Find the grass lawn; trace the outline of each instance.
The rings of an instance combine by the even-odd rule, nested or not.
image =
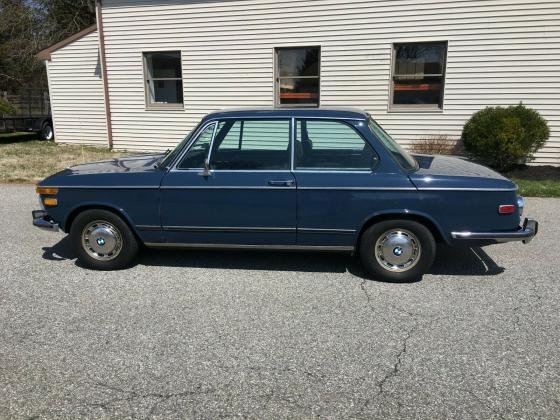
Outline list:
[[[521,166],[503,175],[512,179],[519,187],[520,194],[527,197],[560,197],[560,167],[548,166]]]
[[[38,137],[31,133],[10,133],[8,134],[0,134],[0,182],[25,182],[36,183],[44,178],[69,166],[99,160],[109,159],[121,156],[124,153],[113,152],[108,149],[86,146],[59,145],[53,142],[34,140]]]
[[[560,197],[560,181],[550,180],[542,180],[538,181],[534,180],[530,180],[515,178],[511,178],[519,187],[519,192],[521,196],[528,197]]]

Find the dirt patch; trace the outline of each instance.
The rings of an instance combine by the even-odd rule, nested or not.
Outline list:
[[[522,179],[527,180],[544,181],[549,180],[556,181],[560,181],[560,167],[550,166],[521,166],[509,172],[505,173],[505,176],[512,178]]]

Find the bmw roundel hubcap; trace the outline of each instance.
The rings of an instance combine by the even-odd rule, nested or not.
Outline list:
[[[90,223],[85,227],[82,233],[82,246],[89,256],[97,260],[104,261],[108,261],[114,259],[120,254],[123,245],[122,236],[116,227],[107,221],[98,220]]]
[[[421,256],[421,244],[417,237],[410,231],[403,229],[392,229],[382,234],[376,242],[374,251],[376,259],[380,265],[388,271],[397,272],[403,272],[411,269],[417,264]]]

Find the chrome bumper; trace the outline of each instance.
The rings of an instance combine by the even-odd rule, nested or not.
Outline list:
[[[34,226],[44,230],[47,230],[53,232],[59,232],[59,226],[56,222],[55,223],[45,210],[36,210],[32,211],[33,223]]]
[[[452,238],[458,240],[471,240],[488,241],[498,243],[517,241],[521,241],[526,244],[532,241],[532,239],[538,234],[538,222],[532,219],[525,218],[522,228],[521,226],[517,231],[503,232],[452,232]]]

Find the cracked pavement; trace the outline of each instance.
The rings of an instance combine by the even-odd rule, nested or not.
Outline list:
[[[310,417],[347,418],[560,418],[560,264],[560,199],[528,199],[526,212],[541,222],[541,232],[531,245],[511,244],[471,250],[440,249],[434,268],[419,282],[398,285],[367,280],[355,259],[347,255],[274,253],[145,251],[134,268],[106,273],[85,270],[76,265],[72,249],[64,235],[38,231],[31,226],[30,213],[37,201],[32,186],[3,185],[0,267],[0,418],[205,418],[228,417],[276,418]]]

